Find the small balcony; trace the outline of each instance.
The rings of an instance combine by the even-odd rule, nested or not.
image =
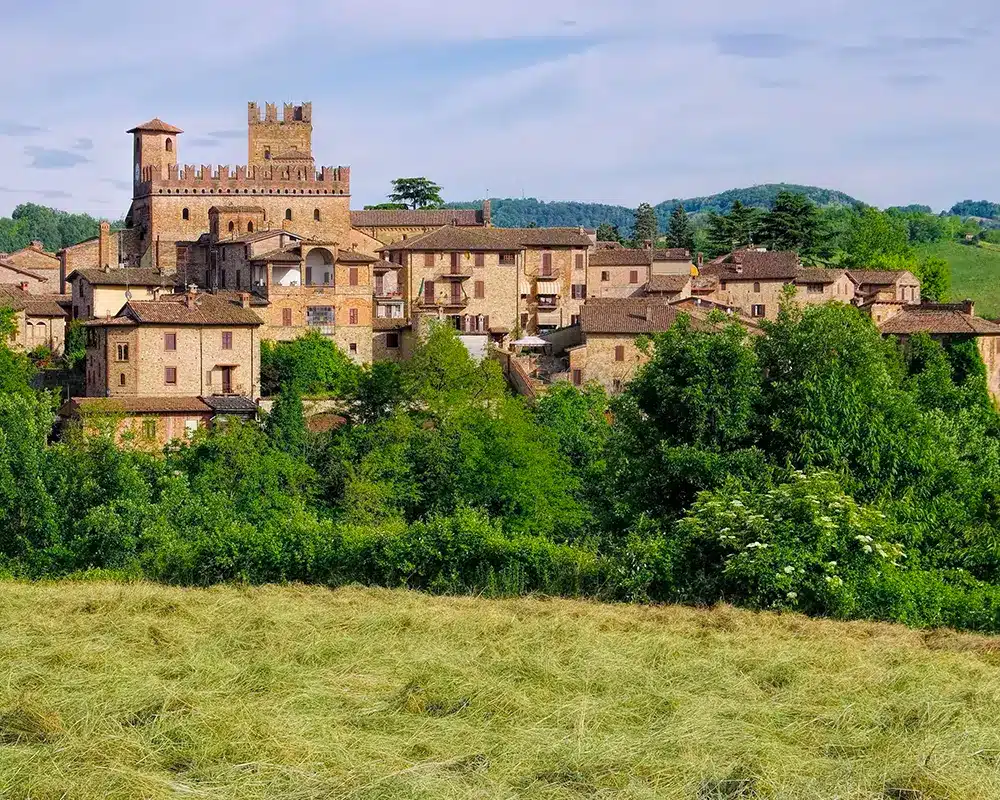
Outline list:
[[[430,298],[422,295],[418,299],[418,305],[424,308],[457,309],[464,308],[468,305],[469,299],[464,292],[460,295],[455,295],[437,296]]]
[[[471,278],[473,274],[473,268],[469,265],[453,265],[440,274],[440,278],[444,280],[463,280]]]
[[[537,307],[539,311],[554,310],[558,307],[558,298],[553,295],[541,295],[537,297]]]
[[[377,287],[376,288],[373,295],[376,300],[387,301],[402,301],[402,292],[394,289],[381,289]]]

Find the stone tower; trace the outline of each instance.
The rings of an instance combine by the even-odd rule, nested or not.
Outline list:
[[[177,136],[184,132],[177,127],[167,124],[157,117],[126,132],[134,136],[133,192],[134,197],[139,184],[152,178],[167,178],[167,167],[177,165]],[[153,175],[149,176],[148,169],[152,170]]]
[[[264,116],[261,120],[260,110],[256,102],[248,102],[248,166],[288,165],[293,166],[313,166],[313,158],[311,150],[311,103],[296,105],[284,103],[282,117],[278,120],[276,104],[266,103]]]

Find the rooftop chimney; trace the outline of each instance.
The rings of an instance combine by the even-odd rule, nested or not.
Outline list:
[[[27,281],[22,281],[20,284],[20,289],[24,292],[28,292],[29,285]]]
[[[185,294],[184,301],[186,308],[191,309],[194,307],[196,299],[196,293],[190,291]]]
[[[250,309],[250,294],[245,292],[240,294],[240,304],[243,309]]]
[[[963,312],[971,316],[975,316],[975,304],[973,300],[969,299],[965,299],[962,303]]]
[[[40,252],[44,250],[44,246],[42,241],[38,240],[32,240],[30,244],[30,248]]]
[[[702,252],[698,252],[697,255],[697,265],[699,268],[704,265],[703,264],[704,260],[704,255]]]
[[[647,323],[651,323],[653,319],[653,310],[651,305],[647,305],[645,311],[645,316]]]
[[[106,271],[110,268],[110,255],[109,251],[110,239],[110,224],[106,221],[101,221],[99,226],[98,249],[98,267]]]

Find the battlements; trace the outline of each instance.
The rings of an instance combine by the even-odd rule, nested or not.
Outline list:
[[[283,104],[282,119],[278,120],[276,103],[265,103],[264,116],[261,118],[261,110],[256,102],[250,101],[248,105],[248,124],[252,126],[264,124],[311,124],[311,102],[306,102],[300,105],[288,103]]]
[[[323,167],[318,171],[310,166],[296,166],[270,165],[266,166],[242,165],[232,168],[228,165],[183,165],[165,165],[161,167],[151,166],[142,169],[142,178],[136,197],[151,194],[235,194],[350,194],[350,166]]]

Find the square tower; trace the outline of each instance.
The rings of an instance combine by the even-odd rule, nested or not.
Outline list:
[[[313,164],[311,145],[312,124],[311,119],[311,102],[300,105],[284,104],[282,118],[278,120],[276,104],[266,103],[263,120],[256,102],[248,102],[248,166],[288,165],[300,166]]]

